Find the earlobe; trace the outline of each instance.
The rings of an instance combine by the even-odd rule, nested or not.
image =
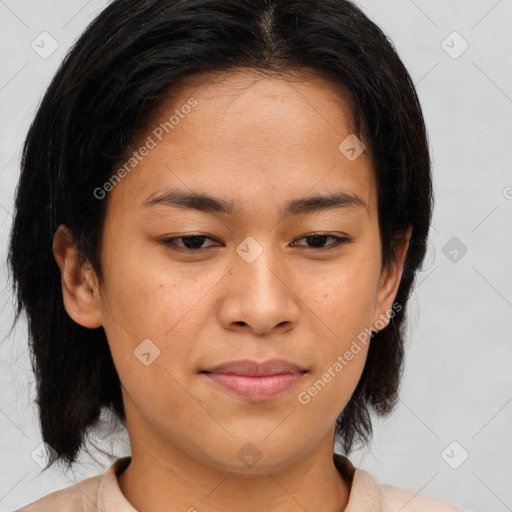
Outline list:
[[[378,294],[373,325],[376,325],[377,321],[379,326],[378,330],[384,329],[381,325],[384,320],[386,327],[391,317],[390,313],[400,284],[403,272],[403,268],[413,228],[409,226],[406,232],[397,239],[397,244],[395,247],[395,252],[396,258],[382,273],[379,285]]]
[[[90,265],[85,265],[81,262],[79,253],[73,241],[72,235],[68,227],[61,224],[54,235],[53,244],[53,253],[61,274],[61,284],[64,306],[69,316],[78,324],[88,328],[96,328],[102,325],[102,319],[97,288],[97,280]]]

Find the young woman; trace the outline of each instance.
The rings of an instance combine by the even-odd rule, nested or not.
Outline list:
[[[344,0],[115,0],[98,16],[72,48],[47,91],[25,142],[9,256],[20,311],[26,309],[37,385],[41,429],[52,463],[73,463],[104,408],[113,412],[129,432],[132,456],[117,459],[105,473],[45,496],[21,509],[25,512],[56,511],[167,512],[190,511],[454,511],[460,509],[403,489],[377,483],[370,474],[353,466],[347,457],[356,444],[370,441],[370,411],[387,415],[396,403],[403,355],[405,313],[416,272],[425,255],[432,210],[430,159],[422,112],[411,79],[388,39],[356,6]],[[343,447],[344,454],[333,453],[335,440]]]

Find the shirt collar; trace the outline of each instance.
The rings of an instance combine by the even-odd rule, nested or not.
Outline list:
[[[333,460],[336,467],[344,479],[352,485],[347,506],[343,512],[381,512],[382,506],[381,488],[372,476],[364,470],[354,467],[348,458],[334,453]],[[97,505],[99,510],[103,512],[137,512],[122,493],[118,483],[117,477],[129,464],[132,456],[126,456],[118,459],[111,465],[101,478],[98,490]]]
[[[361,469],[354,467],[347,457],[335,453],[333,461],[336,467],[345,480],[351,483],[351,489],[347,505],[343,512],[382,512],[382,504],[381,487],[373,477],[367,472]]]

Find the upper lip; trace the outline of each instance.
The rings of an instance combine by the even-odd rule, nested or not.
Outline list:
[[[304,373],[306,370],[300,366],[289,361],[281,359],[273,359],[262,362],[259,362],[245,359],[247,360],[239,360],[223,363],[205,371],[207,373],[219,373],[252,376],[266,376],[290,373]]]

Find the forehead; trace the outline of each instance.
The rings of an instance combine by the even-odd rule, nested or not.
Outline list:
[[[274,96],[305,101],[301,90],[308,89],[308,95],[313,94],[319,99],[323,97],[322,101],[329,101],[334,104],[346,106],[344,95],[340,86],[311,69],[291,70],[285,73],[280,74],[249,68],[235,68],[230,70],[220,71],[206,71],[194,74],[183,79],[172,91],[169,100],[174,101],[180,96],[192,91],[203,100],[226,101],[223,107],[227,108],[232,103],[240,101],[245,109],[248,105],[243,102],[257,96],[269,98]]]
[[[169,113],[181,109],[191,97],[199,102],[199,109],[195,108],[190,117],[199,118],[198,109],[202,112],[200,121],[204,128],[211,126],[205,122],[214,115],[218,124],[217,129],[226,128],[221,122],[226,120],[231,124],[258,127],[258,123],[264,122],[264,132],[270,132],[275,128],[281,132],[284,125],[293,123],[295,129],[290,132],[290,139],[299,135],[298,130],[313,124],[317,127],[322,123],[324,129],[354,131],[352,112],[346,97],[340,86],[310,70],[296,71],[290,72],[285,75],[270,75],[253,69],[240,68],[233,70],[218,72],[202,72],[185,79],[167,95],[156,115],[147,126],[157,126],[169,119]]]
[[[145,131],[134,146],[135,151],[151,138],[155,146],[110,195],[128,198],[130,205],[140,207],[147,197],[167,188],[193,189],[236,201],[236,197],[244,200],[260,191],[259,201],[282,195],[285,191],[294,197],[304,195],[309,191],[316,192],[329,191],[335,186],[347,186],[350,192],[365,196],[369,206],[375,183],[370,159],[366,152],[352,162],[340,150],[339,145],[354,132],[351,110],[345,98],[333,83],[321,77],[309,74],[274,77],[244,69],[219,73],[204,73],[187,78],[168,95],[155,116],[147,123]]]

